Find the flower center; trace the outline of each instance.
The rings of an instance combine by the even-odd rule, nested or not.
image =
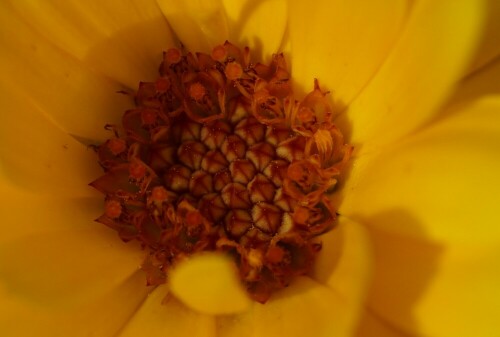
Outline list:
[[[154,82],[141,82],[135,96],[136,108],[125,112],[120,126],[111,126],[115,136],[96,148],[99,162],[106,173],[91,184],[105,195],[105,211],[98,221],[116,230],[123,241],[139,240],[146,251],[146,257],[142,266],[150,286],[165,282],[170,267],[191,254],[203,251],[219,251],[232,257],[239,269],[240,278],[251,296],[257,301],[265,302],[274,291],[287,286],[293,277],[309,273],[321,245],[318,236],[332,228],[337,214],[327,194],[334,189],[341,171],[349,158],[352,148],[344,143],[342,135],[332,121],[332,109],[316,81],[313,91],[299,102],[292,95],[289,74],[283,55],[274,55],[269,65],[250,62],[249,49],[240,49],[228,42],[214,48],[211,55],[185,53],[176,48],[166,51],[160,70],[160,77]]]

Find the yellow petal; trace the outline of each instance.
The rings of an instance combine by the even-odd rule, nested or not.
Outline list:
[[[289,336],[351,336],[356,326],[371,279],[372,255],[370,240],[364,227],[341,216],[337,228],[321,237],[323,242],[323,248],[316,262],[313,276],[318,282],[312,280],[308,278],[301,278],[285,289],[273,295],[270,301],[264,305],[255,303],[251,310],[239,315],[218,319],[218,327],[219,337],[240,336],[244,337]]]
[[[498,317],[500,317],[500,292],[498,288],[500,281],[500,251],[499,244],[459,245],[443,246],[428,244],[379,230],[374,230],[373,235],[377,265],[371,295],[367,306],[384,320],[413,336],[440,336],[444,337],[467,336],[496,336],[498,332]],[[485,225],[478,219],[474,227]]]
[[[139,272],[133,275],[122,283],[114,286],[97,299],[91,298],[80,305],[73,306],[61,305],[53,301],[42,304],[37,302],[30,298],[23,297],[14,294],[0,282],[0,326],[3,336],[74,337],[103,337],[116,336],[144,299],[147,289],[144,285],[144,275]],[[76,285],[70,289],[77,294],[79,289]],[[25,272],[29,273],[30,264]],[[97,279],[102,277],[96,274]]]
[[[392,52],[375,77],[354,101],[343,116],[342,124],[351,124],[352,131],[351,140],[354,145],[362,145],[360,151],[369,152],[379,145],[388,143],[406,135],[430,119],[452,90],[455,83],[461,78],[476,45],[483,19],[483,2],[475,0],[424,0],[416,2],[408,22]]]
[[[161,285],[153,291],[118,336],[121,337],[134,337],[138,336],[157,337],[165,336],[172,337],[215,337],[215,319],[207,315],[197,313],[184,306],[173,297],[168,295],[168,290],[165,285]]]
[[[248,0],[237,1],[231,0],[222,0],[224,5],[228,20],[230,41],[237,44],[241,47],[246,46],[250,47],[253,59],[265,62],[269,62],[272,54],[276,53],[282,50],[282,44],[287,24],[287,3],[283,0],[266,0],[262,1]]]
[[[486,23],[479,46],[474,59],[470,67],[469,72],[476,71],[496,58],[500,57],[500,2],[496,0],[486,0],[486,10],[487,18]]]
[[[323,247],[314,266],[313,277],[320,282],[330,287],[349,301],[353,308],[352,312],[356,312],[360,310],[363,301],[366,294],[366,290],[369,286],[372,272],[372,249],[369,236],[365,227],[344,217],[339,217],[337,227],[328,233],[319,237],[323,243]]]
[[[76,306],[101,296],[123,282],[138,270],[143,255],[140,248],[135,245],[127,245],[121,242],[111,230],[101,225],[82,218],[66,219],[75,224],[75,229],[59,230],[48,230],[30,235],[26,235],[7,241],[2,240],[0,244],[0,281],[8,291],[19,297],[27,298],[31,301],[40,305]],[[32,214],[31,222],[51,222],[50,214]],[[19,222],[15,223],[2,224],[2,231],[8,231],[13,226],[20,226],[29,227],[30,223]],[[86,222],[90,225],[85,228],[78,222]],[[25,211],[30,212],[29,207]]]
[[[369,310],[365,310],[356,332],[355,336],[362,337],[408,337],[408,334],[404,332],[400,329],[393,326]]]
[[[244,314],[233,317],[219,318],[218,325],[218,337],[225,337],[236,336],[269,337],[283,336],[294,337],[312,336],[317,337],[329,337],[334,336],[338,337],[351,336],[356,322],[351,321],[352,315],[349,300],[331,289],[306,277],[299,277],[290,286],[277,293],[264,305],[255,303],[250,311]]]
[[[173,44],[172,34],[165,19],[154,0],[148,0],[136,1],[132,0],[110,1],[85,1],[71,0],[62,2],[55,0],[41,2],[33,1],[9,1],[19,14],[47,39],[91,67],[133,89],[137,87],[139,81],[154,79],[157,75],[158,66],[161,61],[162,50]]]
[[[234,264],[225,257],[217,254],[204,254],[192,257],[181,263],[176,268],[172,270],[169,276],[170,280],[170,286],[172,293],[188,306],[193,309],[203,313],[212,314],[230,314],[243,311],[248,308],[251,303],[237,276],[237,271]]]
[[[105,124],[119,121],[124,110],[132,105],[128,98],[115,92],[124,88],[100,75],[91,71],[84,65],[52,45],[39,34],[20,20],[15,13],[5,8],[7,4],[0,4],[0,20],[1,24],[0,41],[2,48],[0,55],[0,69],[2,76],[0,83],[6,84],[14,90],[18,90],[26,94],[32,102],[46,114],[50,116],[55,123],[68,133],[86,138],[103,139],[110,135],[102,129]]]
[[[79,197],[32,193],[9,183],[10,181],[0,180],[0,200],[2,219],[0,226],[2,233],[0,237],[0,243],[7,243],[11,241],[34,235],[49,235],[53,232],[96,229],[100,230],[105,226],[91,221],[103,213],[103,202],[101,198],[89,197]],[[117,243],[118,238],[113,237],[114,232],[106,229],[113,243]]]
[[[96,163],[96,154],[58,128],[45,117],[36,105],[31,102],[29,98],[4,83],[0,83],[0,88],[2,99],[2,112],[0,116],[0,165],[3,172],[0,175],[0,180],[7,180],[18,186],[41,194],[83,196],[94,196],[98,194],[86,185],[98,176],[101,171]]]
[[[227,21],[222,2],[222,0],[157,0],[158,4],[177,36],[184,46],[191,51],[211,52],[212,48],[216,45],[222,43],[229,38]]]
[[[439,117],[442,117],[455,111],[462,106],[482,97],[482,96],[493,95],[500,93],[500,81],[497,80],[500,78],[500,58],[497,59],[485,65],[469,75],[460,82],[457,89],[449,100],[446,109],[439,113]]]
[[[500,182],[500,124],[499,119],[500,97],[481,100],[431,126],[388,151],[372,156],[367,155],[355,159],[354,168],[344,190],[345,198],[340,208],[340,213],[367,223],[371,226],[407,235],[443,242],[492,243],[500,240],[500,219],[498,209]]]
[[[398,35],[405,18],[407,8],[406,1],[397,0],[385,1],[334,1],[324,0],[311,2],[299,0],[290,2],[290,34],[292,53],[292,72],[295,83],[302,85],[302,89],[308,91],[313,82],[313,78],[318,78],[324,88],[333,91],[333,98],[341,105],[345,106],[354,98],[373,76],[390,51]]]

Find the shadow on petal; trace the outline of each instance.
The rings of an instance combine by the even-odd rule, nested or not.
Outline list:
[[[368,297],[367,306],[374,314],[401,330],[411,334],[420,332],[419,322],[415,314],[415,309],[420,299],[426,292],[439,269],[441,255],[446,248],[442,245],[426,242],[410,237],[387,232],[381,229],[370,227],[370,219],[366,219],[363,223],[367,224],[373,243],[375,263],[373,281]],[[382,212],[370,218],[379,223],[386,221],[397,222],[402,226],[411,227],[413,232],[420,232],[419,238],[425,237],[421,224],[405,210],[399,209],[394,209]]]

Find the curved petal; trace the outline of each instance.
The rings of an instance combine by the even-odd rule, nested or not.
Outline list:
[[[10,88],[6,83],[0,83],[0,92],[2,103],[2,112],[0,116],[0,164],[3,171],[0,175],[0,180],[7,180],[11,183],[25,189],[42,194],[80,196],[96,196],[95,192],[87,184],[101,174],[96,161],[96,154],[58,128],[46,118],[36,105],[17,90]],[[2,196],[6,196],[6,191]]]
[[[119,285],[115,285],[99,298],[91,298],[78,306],[63,306],[53,302],[41,304],[29,298],[21,297],[14,294],[7,288],[3,288],[0,281],[0,326],[2,335],[6,336],[73,337],[104,337],[115,336],[132,315],[143,300],[146,295],[146,290],[143,273],[136,273]],[[74,286],[71,291],[78,292],[78,288]]]
[[[224,315],[236,313],[246,310],[249,306],[251,302],[240,282],[238,276],[238,272],[234,263],[222,255],[211,253],[207,253],[196,256],[193,256],[182,262],[171,271],[169,275],[169,282],[171,293],[192,309],[202,313],[217,315]]]
[[[109,230],[98,224],[93,224],[94,228],[89,227],[85,228],[77,222],[89,221],[83,218],[68,220],[76,224],[74,229],[40,231],[31,235],[24,235],[7,241],[3,240],[0,244],[0,281],[9,292],[19,297],[26,298],[39,305],[78,306],[92,299],[96,299],[120,284],[138,270],[142,256],[140,247],[133,245],[126,245],[113,235]],[[36,215],[40,222],[50,222],[51,218],[42,213]],[[9,225],[29,227],[29,223],[19,222]],[[4,231],[10,230],[10,226],[2,225]],[[36,217],[30,220],[35,222]]]
[[[359,0],[351,1],[323,0],[312,3],[307,1],[295,0],[290,2],[290,34],[292,53],[292,70],[294,83],[308,86],[301,89],[307,91],[314,78],[318,78],[321,84],[327,89],[332,91],[334,100],[340,105],[346,106],[355,97],[374,75],[390,51],[399,34],[402,25],[406,17],[407,6],[406,1],[399,0],[383,1],[368,1]]]
[[[305,336],[326,337],[334,336],[343,337],[352,336],[352,332],[357,322],[353,321],[352,308],[348,299],[329,288],[306,277],[299,277],[290,286],[277,293],[264,305],[255,303],[250,311],[241,315],[219,318],[218,325],[218,336],[222,337],[237,336],[270,337],[280,336],[299,337]]]
[[[500,239],[499,215],[498,209],[500,182],[500,124],[499,120],[500,96],[481,100],[416,134],[389,151],[375,156],[365,156],[355,159],[354,168],[344,189],[345,197],[339,212],[355,219],[362,219],[371,226],[402,234],[440,242],[498,243]]]
[[[477,51],[474,59],[469,69],[469,73],[473,73],[496,58],[500,57],[500,2],[496,0],[486,0],[486,9],[487,19],[486,23],[479,47]]]
[[[371,279],[372,265],[372,253],[370,241],[366,229],[362,226],[343,217],[339,217],[338,227],[322,237],[323,241],[323,249],[316,262],[313,276],[317,282],[305,277],[293,282],[289,287],[275,294],[268,303],[263,305],[255,303],[249,312],[238,315],[218,319],[218,332],[220,337],[241,336],[247,337],[288,336],[351,336],[357,324]]]
[[[162,50],[173,44],[172,34],[165,19],[154,0],[86,1],[71,0],[62,2],[54,0],[40,2],[36,1],[9,1],[19,14],[47,39],[92,68],[131,88],[135,89],[140,81],[151,80],[157,76],[157,70],[162,58]]]
[[[56,307],[76,307],[98,298],[123,282],[137,271],[143,257],[143,253],[138,245],[122,243],[114,232],[100,224],[95,223],[91,220],[102,213],[102,202],[94,198],[71,198],[54,195],[41,195],[29,193],[19,189],[5,181],[0,181],[0,200],[2,215],[0,245],[0,281],[5,291],[14,297],[24,298],[39,306],[50,305]]]
[[[500,314],[500,293],[498,289],[500,282],[500,249],[498,244],[461,245],[441,246],[427,243],[374,229],[373,234],[377,266],[370,298],[368,304],[372,311],[387,321],[413,336],[441,336],[445,337],[464,336],[496,336],[498,332],[498,318]]]
[[[102,230],[103,225],[91,222],[103,212],[103,202],[100,198],[90,197],[72,197],[46,194],[32,193],[18,187],[3,178],[0,182],[0,200],[2,221],[0,225],[2,232],[0,239],[0,244],[7,243],[35,235],[49,236],[54,232],[65,232],[73,230]],[[120,243],[115,233],[107,229],[102,235],[109,235],[110,242]]]
[[[362,337],[410,337],[408,334],[393,326],[379,317],[375,315],[369,310],[365,310],[363,314],[359,325],[358,326],[355,336]]]
[[[227,16],[229,28],[229,37],[230,41],[237,44],[241,47],[246,46],[250,47],[254,61],[269,62],[272,54],[277,53],[281,48],[287,24],[288,14],[286,0],[243,0],[239,1],[229,0],[222,0]]]
[[[157,0],[158,4],[180,41],[189,50],[195,52],[210,52],[215,45],[223,43],[229,36],[227,20],[222,0]]]
[[[28,95],[35,105],[52,119],[59,126],[68,133],[89,139],[105,139],[107,135],[103,129],[104,124],[119,121],[122,113],[133,104],[129,99],[116,93],[122,87],[100,75],[91,71],[84,65],[52,45],[35,31],[22,22],[15,13],[5,8],[7,4],[0,4],[0,20],[1,24],[0,39],[2,50],[0,57],[0,69],[2,76],[0,82],[14,90],[18,90]]]
[[[165,285],[161,285],[152,292],[120,334],[119,337],[134,337],[138,336],[157,337],[165,336],[172,337],[215,337],[215,318],[207,315],[196,313],[183,305],[174,298],[168,295],[168,290]]]
[[[475,100],[479,99],[484,96],[493,95],[500,93],[500,81],[497,80],[500,78],[500,56],[498,58],[487,64],[462,80],[457,89],[449,100],[446,108],[440,113],[438,117],[441,118],[461,108],[465,104],[469,104]]]
[[[460,79],[477,43],[483,21],[483,2],[475,0],[446,0],[440,1],[425,0],[416,2],[408,22],[392,52],[376,76],[353,102],[346,113],[341,116],[340,124],[352,125],[351,141],[355,146],[361,144],[361,152],[369,152],[380,145],[389,143],[413,131],[431,118],[450,93],[455,83]]]
[[[342,216],[339,217],[337,227],[326,234],[319,237],[323,243],[322,249],[314,266],[313,275],[314,279],[330,287],[347,299],[352,303],[352,306],[357,308],[352,312],[358,312],[366,294],[366,291],[370,284],[373,264],[372,249],[369,235],[365,227]]]

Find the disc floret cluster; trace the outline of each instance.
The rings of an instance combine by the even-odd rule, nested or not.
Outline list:
[[[332,228],[336,217],[335,207],[327,195],[335,189],[338,178],[353,149],[344,143],[343,136],[333,122],[333,110],[316,80],[313,91],[299,102],[292,94],[289,72],[283,54],[274,55],[269,64],[252,63],[249,48],[241,49],[227,42],[214,48],[211,54],[198,53],[194,54],[175,48],[166,51],[156,82],[141,82],[134,96],[136,108],[125,112],[120,125],[108,125],[114,136],[96,148],[99,162],[105,173],[90,184],[105,195],[104,214],[96,220],[117,231],[122,240],[140,242],[147,255],[141,267],[146,273],[149,286],[167,282],[169,269],[192,254],[205,251],[218,251],[233,257],[241,279],[252,298],[264,303],[274,291],[287,286],[294,276],[308,274],[321,247],[319,236]]]

